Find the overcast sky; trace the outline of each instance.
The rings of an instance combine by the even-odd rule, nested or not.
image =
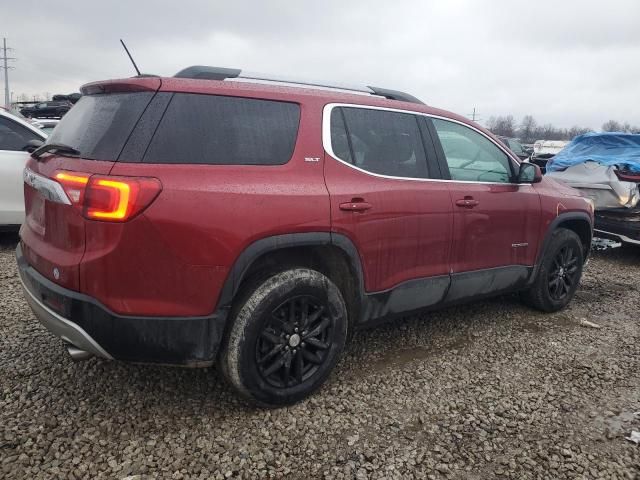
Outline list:
[[[584,0],[521,0],[311,1],[178,1],[116,0],[99,2],[62,0],[44,3],[30,0],[3,0],[0,9],[0,36],[6,36],[17,60],[9,81],[14,94],[68,93],[93,80],[131,76],[134,72],[117,39],[124,38],[143,72],[171,76],[183,67],[195,64],[235,67],[258,72],[380,86],[408,91],[429,104],[467,115],[476,107],[483,124],[492,115],[514,114],[518,122],[524,114],[532,114],[539,123],[553,123],[564,128],[576,125],[598,128],[609,119],[640,125],[640,0],[610,0],[606,3]]]

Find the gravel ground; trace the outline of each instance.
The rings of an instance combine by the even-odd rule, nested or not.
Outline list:
[[[623,438],[640,427],[640,366],[640,249],[618,249],[594,254],[574,303],[563,312],[546,316],[523,307],[511,296],[413,318],[357,334],[339,366],[321,392],[297,406],[276,410],[255,410],[237,400],[215,371],[129,365],[98,360],[73,364],[59,342],[37,323],[22,297],[13,257],[15,237],[0,236],[0,478],[131,478],[430,478],[484,479],[489,478],[640,478],[640,447]],[[584,319],[602,328],[584,326]]]

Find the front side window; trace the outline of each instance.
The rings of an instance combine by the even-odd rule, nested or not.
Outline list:
[[[4,117],[0,117],[0,150],[19,151],[24,150],[30,140],[41,140],[41,138],[35,133],[11,120]]]
[[[334,153],[338,158],[370,172],[389,176],[415,178],[428,178],[427,161],[416,116],[412,114],[353,107],[337,107],[332,110],[331,125],[332,148]]]
[[[512,175],[510,158],[489,139],[468,127],[453,122],[437,119],[432,119],[445,155],[450,173],[451,179],[465,181],[509,183]]]

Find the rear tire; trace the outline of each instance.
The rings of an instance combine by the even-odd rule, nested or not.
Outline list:
[[[548,247],[544,253],[537,276],[532,287],[520,294],[523,302],[532,307],[545,312],[553,312],[563,309],[572,299],[579,285],[583,267],[584,257],[583,246],[577,234],[571,230],[560,228],[553,232]]]
[[[301,268],[284,271],[249,287],[232,313],[230,330],[221,352],[220,364],[224,375],[237,392],[252,402],[264,406],[274,407],[292,404],[308,396],[322,385],[336,364],[345,346],[348,330],[347,310],[342,295],[333,282],[317,271]]]

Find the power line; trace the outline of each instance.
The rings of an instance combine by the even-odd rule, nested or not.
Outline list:
[[[3,38],[3,46],[2,51],[3,55],[0,58],[3,62],[2,66],[0,68],[4,69],[5,96],[5,104],[6,108],[10,109],[11,107],[10,91],[9,87],[8,70],[15,68],[8,65],[8,61],[13,61],[17,58],[7,56],[7,52],[13,50],[13,49],[7,47],[6,38]]]

